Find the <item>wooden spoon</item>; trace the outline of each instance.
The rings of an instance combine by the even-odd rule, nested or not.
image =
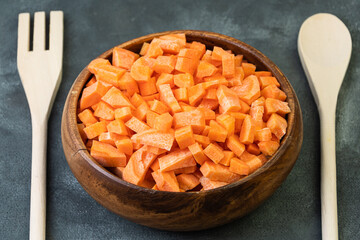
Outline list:
[[[347,69],[352,49],[352,43],[349,31],[342,21],[333,15],[325,13],[319,13],[308,18],[301,26],[298,37],[298,50],[301,62],[308,80],[312,93],[317,104],[320,117],[321,127],[321,203],[322,225],[322,239],[338,239],[337,212],[336,173],[335,129],[335,120],[336,106],[338,93]]]

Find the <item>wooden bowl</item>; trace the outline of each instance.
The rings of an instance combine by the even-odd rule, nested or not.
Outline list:
[[[258,70],[268,70],[277,78],[281,85],[282,90],[287,94],[287,99],[291,112],[287,117],[288,121],[288,127],[286,135],[282,139],[280,148],[267,163],[249,176],[237,182],[212,190],[197,192],[181,192],[177,193],[160,191],[143,188],[124,181],[102,167],[89,155],[77,129],[77,120],[76,113],[78,100],[84,85],[93,76],[85,67],[75,81],[68,95],[63,112],[61,133],[64,152],[69,165],[74,175],[85,190],[98,202],[111,211],[127,219],[140,224],[159,229],[177,231],[187,231],[207,229],[224,224],[243,216],[254,210],[270,196],[280,185],[285,179],[291,170],[297,158],[301,148],[303,136],[302,114],[298,100],[288,80],[276,65],[260,52],[254,48],[236,39],[220,34],[202,31],[185,30],[187,31],[172,31],[152,34],[128,41],[118,46],[138,53],[143,43],[161,35],[175,33],[185,33],[188,41],[198,41],[204,43],[210,50],[214,46],[219,46],[231,50],[237,54],[243,54],[245,58],[256,65]],[[99,56],[108,59],[112,58],[112,48]]]

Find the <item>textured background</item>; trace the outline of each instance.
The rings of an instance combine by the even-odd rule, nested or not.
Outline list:
[[[31,152],[31,129],[30,116],[25,95],[16,68],[17,14],[21,12],[33,12],[41,10],[64,10],[65,21],[63,79],[49,121],[48,146],[47,239],[221,239],[321,239],[319,178],[320,164],[319,119],[316,107],[300,63],[297,52],[297,35],[302,22],[311,15],[320,12],[329,12],[338,16],[349,28],[353,41],[353,51],[348,71],[341,89],[337,109],[337,167],[339,234],[341,239],[360,239],[359,225],[360,211],[359,203],[360,193],[360,139],[359,114],[360,100],[358,96],[360,89],[360,18],[358,12],[360,5],[359,0],[339,1],[315,1],[311,0],[269,1],[145,1],[48,1],[42,0],[26,1],[0,0],[0,185],[0,239],[26,239],[28,235]],[[250,215],[218,228],[198,232],[178,233],[155,230],[135,224],[109,212],[93,200],[80,186],[70,171],[63,154],[60,135],[62,109],[68,92],[76,76],[89,61],[106,50],[125,41],[150,33],[177,29],[194,29],[212,31],[232,36],[253,46],[261,51],[276,63],[288,78],[295,90],[302,106],[304,125],[304,141],[300,156],[293,170],[287,179],[271,198]]]

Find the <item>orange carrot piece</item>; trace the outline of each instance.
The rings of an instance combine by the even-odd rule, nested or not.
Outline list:
[[[132,78],[130,73],[129,72],[125,72],[121,79],[119,80],[118,84],[120,89],[122,90],[126,90],[127,94],[130,96],[131,96],[135,93],[139,93],[139,88],[137,82]]]
[[[173,88],[174,86],[174,76],[173,74],[163,73],[157,78],[156,86],[158,90],[159,89],[159,85],[166,84],[170,84],[170,88]]]
[[[199,51],[200,51],[200,59],[203,55],[203,53],[204,55],[206,51],[206,47],[205,44],[195,41],[193,41],[190,46],[190,49],[195,49]]]
[[[175,171],[173,172],[177,175],[178,174],[186,174],[195,173],[198,168],[195,164],[194,166],[185,167],[173,170]]]
[[[266,141],[264,142],[260,142],[258,143],[259,151],[265,155],[266,156],[271,156],[276,152],[280,145],[278,142],[274,141]]]
[[[155,118],[153,126],[153,128],[158,130],[166,132],[167,131],[171,128],[173,120],[173,117],[167,112],[168,113],[164,113],[159,116]],[[175,136],[176,138],[176,135]]]
[[[210,161],[206,161],[200,168],[200,170],[204,177],[208,178],[213,181],[218,181],[230,183],[235,181],[239,179],[240,177],[239,175],[231,172],[228,167],[224,166],[220,164],[215,164],[214,162]]]
[[[94,75],[87,83],[85,86],[86,87],[88,87],[94,84],[94,82],[95,84],[97,80],[96,79]]]
[[[125,122],[129,120],[132,116],[132,112],[130,107],[121,107],[123,108],[119,108],[115,109],[114,113],[115,115],[115,119],[119,119]]]
[[[243,58],[243,55],[236,55],[235,58],[235,67],[241,67],[242,62]]]
[[[227,78],[231,78],[235,76],[235,58],[234,54],[223,54],[222,59],[222,75],[226,77]]]
[[[263,124],[264,107],[262,106],[251,106],[250,110],[250,114],[255,130],[258,130],[262,128]]]
[[[158,157],[159,161],[160,169],[161,172],[169,171],[177,169],[187,167],[193,166],[197,165],[191,153],[188,149],[183,149],[185,150],[177,150],[172,152],[162,157]]]
[[[250,153],[255,155],[259,155],[261,153],[257,144],[252,143],[248,145],[246,145],[246,151]]]
[[[147,124],[133,116],[125,123],[126,127],[127,127],[133,131],[137,133],[139,133],[147,130],[151,128],[147,125]]]
[[[206,99],[217,100],[217,94],[216,96],[217,89],[208,89],[205,96],[204,95],[204,99]]]
[[[134,116],[138,118],[139,120],[144,121],[146,119],[146,115],[149,110],[150,110],[148,104],[145,102],[143,102],[134,112]]]
[[[239,100],[241,108],[240,112],[243,113],[244,113],[248,114],[250,110],[250,106],[248,104],[241,100]]]
[[[202,112],[203,112],[205,120],[214,120],[216,117],[216,115],[215,111],[212,110],[207,108],[199,107],[195,109],[197,109],[198,110]]]
[[[150,44],[146,42],[144,42],[141,49],[139,54],[142,56],[146,55],[148,49]]]
[[[226,51],[220,47],[214,46],[211,57],[212,60],[221,61],[222,61],[222,58],[225,53],[226,55]]]
[[[146,117],[146,121],[147,125],[151,127],[152,128],[154,128],[155,120],[156,118],[160,116],[160,114],[154,112],[150,110],[150,111],[147,112]]]
[[[235,70],[234,77],[230,78],[227,79],[229,83],[230,87],[231,85],[232,87],[241,85],[244,79],[244,71],[242,67],[236,67]]]
[[[114,120],[114,110],[111,106],[106,103],[102,101],[100,101],[94,113],[94,116],[107,120]]]
[[[97,73],[96,71],[99,66],[106,65],[111,65],[109,61],[109,60],[101,58],[97,58],[93,60],[92,60],[89,64],[87,68],[88,68],[88,69],[92,74],[96,75]]]
[[[262,106],[264,107],[265,105],[265,99],[262,95],[261,97],[257,99],[253,102],[251,103],[251,107]]]
[[[226,138],[228,134],[227,130],[217,122],[213,120],[210,120],[210,125],[209,123],[210,128],[208,136],[211,141],[224,142],[225,142]]]
[[[233,87],[232,89],[238,94],[239,98],[245,102],[250,105],[251,103],[261,96],[260,91],[260,87],[259,82],[256,76],[254,75],[252,75],[248,77],[243,80],[242,85]]]
[[[255,134],[255,126],[250,116],[248,116],[250,115],[246,116],[243,122],[241,130],[239,139],[241,143],[248,144],[253,143]]]
[[[153,77],[146,82],[140,82],[138,83],[141,95],[144,96],[148,96],[154,94],[158,92],[156,85],[156,79],[157,78]]]
[[[157,57],[154,65],[153,70],[158,73],[167,73],[169,74],[174,70],[177,58],[175,55],[170,55],[172,56],[159,56]]]
[[[151,58],[157,58],[159,56],[163,55],[163,51],[161,47],[160,48],[160,43],[155,37],[151,42],[145,56]]]
[[[125,167],[126,163],[126,158],[125,154],[121,152],[116,148],[109,144],[99,142],[99,141],[94,140],[92,143],[92,148],[91,146],[90,154],[98,163],[104,167]]]
[[[175,68],[175,70],[193,75],[196,69],[199,62],[199,60],[195,59],[194,59],[179,57],[177,60]]]
[[[130,101],[132,105],[136,108],[140,106],[141,104],[145,102],[145,101],[142,96],[136,93],[131,97]]]
[[[194,137],[193,135],[193,131],[191,126],[186,126],[175,130],[175,139],[180,149],[184,149],[191,145],[195,143]]]
[[[269,114],[276,113],[283,115],[291,112],[287,102],[284,102],[277,99],[270,98],[266,98],[265,103],[265,114]]]
[[[151,101],[156,100],[154,99],[159,100],[160,98],[160,94],[158,93],[156,93],[151,95],[145,96],[143,96],[143,99],[148,102]]]
[[[156,183],[157,188],[162,191],[176,192],[180,192],[179,184],[177,181],[174,171],[162,172],[158,171],[152,172],[152,175]]]
[[[129,107],[134,108],[130,101],[118,88],[114,87],[112,87],[112,88],[108,90],[106,94],[100,99],[115,108],[125,107]]]
[[[180,46],[181,47],[185,47],[186,43],[186,37],[184,33],[181,33],[177,34],[169,34],[158,37],[162,40],[169,40],[177,42]]]
[[[200,62],[197,67],[196,76],[197,78],[201,78],[208,77],[214,75],[217,71],[218,70],[215,66],[208,62],[204,61],[200,61]]]
[[[89,109],[85,109],[85,110],[78,114],[78,116],[81,122],[85,124],[85,126],[88,126],[97,122],[98,121],[91,110]]]
[[[224,159],[223,157],[219,163],[220,164],[224,165],[225,166],[229,166],[230,164],[230,160],[235,156],[233,152],[231,151],[223,151],[224,155]]]
[[[112,64],[113,66],[123,68],[129,70],[137,58],[139,58],[139,55],[131,51],[117,47],[114,47],[112,57]]]
[[[131,156],[133,153],[133,145],[131,139],[128,137],[124,137],[121,139],[115,140],[115,144],[118,150],[119,150],[125,154],[129,156]]]
[[[209,133],[204,133],[204,132],[201,134],[206,134],[206,135],[202,135],[194,134],[194,137],[195,141],[202,145],[202,147],[206,148],[210,143],[210,140],[208,136],[207,135]]]
[[[150,111],[151,110],[159,114],[161,114],[169,112],[170,110],[167,105],[166,105],[162,102],[155,99],[150,107]]]
[[[170,151],[173,145],[174,141],[174,134],[170,132],[164,132],[154,129],[149,129],[133,135],[130,139],[135,143],[140,143],[142,144],[160,148],[163,149],[167,149],[165,150]]]
[[[202,56],[202,55],[201,51],[197,49],[184,48],[179,51],[178,57],[190,58],[199,60]]]
[[[246,78],[248,76],[253,75],[255,74],[256,66],[254,64],[242,62],[242,65],[241,65],[244,71],[244,77]]]
[[[213,110],[215,110],[219,105],[219,104],[218,100],[208,99],[202,99],[202,100],[198,106],[198,107],[207,108]]]
[[[187,88],[176,88],[178,89],[174,89],[173,92],[174,95],[178,102],[179,101],[180,101],[188,103],[189,99],[188,95],[188,91]]]
[[[116,87],[118,87],[118,82],[126,71],[125,69],[120,68],[110,65],[101,65],[95,67],[97,81],[103,81],[112,85]]]
[[[257,71],[253,74],[256,75],[258,78],[263,77],[271,77],[272,75],[272,73],[268,71]]]
[[[174,127],[175,129],[187,126],[192,126],[194,132],[198,132],[203,130],[205,126],[205,118],[203,112],[202,112],[198,110],[194,110],[192,111],[175,113],[173,116],[174,118]]]
[[[186,73],[182,74],[178,74],[174,75],[174,83],[177,87],[182,88],[188,88],[192,86],[194,86],[194,80],[192,74]]]
[[[161,100],[162,101],[167,104],[167,105],[171,110],[173,114],[181,111],[181,108],[174,95],[171,89],[170,84],[161,84],[163,85],[159,85],[160,98]]]
[[[152,171],[156,171],[160,169],[159,161],[158,158],[150,165],[150,167]]]
[[[87,87],[83,90],[82,95],[80,101],[80,111],[81,111],[93,105],[98,103],[101,99],[111,87],[111,85],[104,83],[100,81],[97,81],[97,82],[88,87]]]
[[[97,122],[95,123],[90,125],[84,128],[83,130],[85,133],[88,139],[92,139],[97,137],[98,136],[102,133],[107,131],[106,124],[105,122]]]
[[[280,85],[276,78],[271,76],[261,76],[260,78],[259,76],[259,81],[261,89],[262,89],[272,84],[277,85],[275,86],[280,87]]]
[[[227,182],[215,181],[210,180],[210,179],[205,177],[201,177],[199,180],[201,184],[202,185],[204,190],[209,190],[220,187],[224,186],[228,184]]]
[[[159,43],[162,50],[163,50],[164,54],[178,54],[182,46],[178,40],[179,39],[156,39]]]
[[[227,136],[230,136],[234,134],[235,130],[235,117],[232,116],[227,114],[221,114],[216,117],[216,121],[227,130]]]
[[[199,84],[194,86],[193,86],[188,89],[189,100],[189,104],[193,106],[194,106],[201,100],[204,95],[205,97],[206,92],[204,88]]]
[[[111,132],[104,132],[100,134],[97,141],[105,143],[110,144],[113,146],[116,146],[115,143],[116,140],[119,140],[127,137],[123,136],[122,136],[118,134]]]
[[[239,175],[249,175],[250,171],[250,167],[244,162],[240,160],[237,158],[232,158],[230,162],[229,171],[230,171]]]
[[[283,101],[287,100],[286,99],[286,94],[281,90],[274,84],[271,84],[261,90],[261,95],[266,98],[272,98],[277,99]]]
[[[241,130],[242,125],[243,121],[247,115],[248,114],[246,114],[239,112],[230,112],[229,115],[233,116],[235,119],[235,124],[234,133],[239,133]]]
[[[195,175],[191,174],[181,174],[177,176],[176,177],[179,184],[180,189],[182,189],[186,191],[190,190],[194,188],[198,185],[200,184],[200,182],[198,178]]]
[[[268,158],[263,154],[261,154],[257,156],[261,161],[263,165],[268,161]]]
[[[145,57],[141,57],[135,61],[131,67],[130,72],[132,78],[139,82],[146,82],[150,79],[153,72],[153,70],[149,67],[149,63],[147,61]]]
[[[188,148],[192,154],[196,162],[201,165],[202,164],[207,160],[210,159],[204,154],[203,149],[199,143],[197,142],[189,146],[188,147]]]
[[[240,142],[239,138],[235,135],[230,135],[232,136],[229,136],[226,142],[226,146],[237,156],[240,157],[243,153],[245,150],[245,146],[244,144]]]
[[[272,134],[270,129],[266,127],[267,128],[263,128],[255,131],[255,134],[254,141],[270,141],[272,138]]]
[[[217,92],[217,96],[220,105],[224,111],[225,112],[232,112],[241,110],[241,106],[240,103],[239,98],[235,92],[225,86],[221,85],[218,89]]]
[[[210,143],[203,151],[205,155],[209,158],[215,163],[217,164],[218,163],[223,159],[225,155],[224,156],[223,149],[221,147],[214,143]]]
[[[279,139],[281,139],[286,133],[287,126],[287,122],[286,119],[275,113],[272,113],[270,117],[266,124],[267,124],[267,126],[275,136]]]
[[[262,166],[262,161],[256,156],[247,152],[248,151],[244,151],[244,153],[240,156],[240,160],[245,162],[250,168],[250,170],[249,174],[253,173],[255,171]]]

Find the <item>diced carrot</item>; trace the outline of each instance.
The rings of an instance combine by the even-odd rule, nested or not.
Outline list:
[[[88,126],[97,122],[98,121],[91,110],[89,109],[85,109],[85,110],[78,114],[78,116],[81,122],[85,124],[85,126]]]
[[[186,190],[184,191],[190,190],[194,188],[198,185],[200,184],[200,182],[198,178],[195,175],[191,174],[181,174],[177,176],[176,177],[179,184],[180,189]]]
[[[202,111],[204,115],[205,121],[210,120],[214,120],[216,118],[216,114],[215,111],[212,110],[207,108],[201,107],[196,108],[197,110]]]
[[[102,133],[107,131],[106,124],[103,122],[97,122],[95,123],[90,125],[84,128],[83,130],[85,133],[88,139],[92,139],[98,136]]]
[[[132,112],[130,107],[123,107],[115,109],[114,114],[115,115],[115,119],[119,119],[125,122],[129,120],[132,116]]]
[[[250,171],[250,167],[244,162],[240,160],[237,158],[232,158],[230,162],[230,165],[229,170],[234,173],[241,175],[249,175]]]
[[[129,72],[125,72],[123,76],[121,78],[118,83],[120,89],[122,90],[126,90],[127,93],[131,96],[135,93],[139,93],[139,90],[137,82],[132,78]]]
[[[199,180],[201,184],[202,185],[204,190],[209,190],[220,187],[224,186],[228,184],[227,182],[215,181],[210,180],[210,179],[205,177],[201,177]]]
[[[167,112],[168,113],[164,113],[159,116],[155,118],[153,126],[153,128],[158,130],[166,132],[167,130],[168,132],[171,127],[173,122],[173,117]],[[176,135],[175,136],[176,138]]]
[[[175,68],[175,70],[193,75],[196,69],[199,62],[199,60],[195,59],[186,58],[180,57],[178,57]]]
[[[160,46],[164,53],[165,54],[178,54],[181,48],[181,43],[180,45],[179,41],[171,39],[153,39],[157,41],[158,41]]]
[[[114,47],[112,57],[112,64],[117,67],[123,68],[129,70],[137,58],[139,58],[139,55],[131,51],[117,47]]]
[[[201,165],[202,164],[209,158],[204,154],[203,149],[199,143],[197,142],[189,146],[188,147],[188,148],[192,154],[196,162]]]
[[[250,153],[255,155],[259,155],[261,153],[257,144],[252,143],[248,145],[246,145],[246,151]]]
[[[202,98],[206,93],[205,89],[199,84],[194,86],[193,86],[188,89],[189,103],[189,104],[193,106],[197,104]]]
[[[142,56],[146,55],[147,52],[150,44],[146,42],[144,42],[141,49],[139,54]]]
[[[151,128],[147,125],[147,124],[133,116],[126,122],[125,123],[126,126],[133,131],[137,133],[139,133],[147,130]]]
[[[181,33],[177,34],[169,34],[158,37],[163,40],[171,40],[177,42],[180,46],[181,47],[185,47],[186,43],[186,37],[184,33]]]
[[[205,96],[204,95],[204,99],[206,99],[217,100],[217,94],[216,96],[217,89],[208,89]]]
[[[253,102],[251,103],[251,107],[262,106],[264,107],[265,105],[265,98],[263,97],[261,97],[259,98]]]
[[[254,141],[270,141],[272,137],[272,134],[270,129],[266,127],[267,128],[263,128],[255,131]]]
[[[131,139],[133,142],[160,148],[163,149],[167,149],[165,150],[170,151],[173,145],[174,141],[174,136],[175,135],[170,132],[164,132],[154,129],[149,129],[133,135]]]
[[[241,108],[240,112],[243,113],[247,113],[245,114],[249,113],[250,109],[250,106],[248,104],[241,100],[239,100]]]
[[[148,63],[145,57],[139,57],[141,58],[137,59],[131,67],[130,72],[132,78],[139,82],[145,82],[149,80],[150,79],[153,72],[153,71],[148,65]]]
[[[265,156],[271,156],[276,152],[280,145],[278,142],[274,141],[267,141],[263,142],[260,142],[258,143],[259,149]]]
[[[161,172],[169,171],[177,169],[187,167],[193,166],[197,165],[191,153],[188,149],[183,149],[185,150],[177,150],[172,152],[162,157],[158,157],[159,161],[160,169]]]
[[[152,172],[152,175],[156,183],[157,188],[162,191],[176,192],[180,192],[179,184],[177,181],[174,171],[162,172],[158,171]]]
[[[144,146],[143,144],[137,143],[133,143],[133,150],[138,150]]]
[[[222,59],[222,75],[226,77],[227,78],[231,78],[235,76],[235,58],[234,54],[223,54]]]
[[[159,87],[160,97],[161,101],[165,102],[171,110],[173,114],[181,111],[181,108],[174,95],[171,89],[170,84],[161,84],[163,85],[159,85]]]
[[[126,163],[126,158],[125,154],[121,152],[116,148],[109,144],[99,142],[95,140],[92,142],[92,146],[90,152],[91,156],[101,165],[104,167],[125,167]]]
[[[272,98],[277,99],[283,101],[287,100],[286,99],[286,94],[281,90],[274,84],[271,84],[261,90],[261,95],[266,98]]]
[[[203,135],[194,134],[194,137],[195,141],[202,145],[202,147],[206,148],[210,143],[210,140],[208,136],[207,135],[209,133],[206,133],[206,135]],[[205,134],[204,132],[202,133]]]
[[[175,130],[175,138],[180,149],[184,149],[191,145],[195,143],[194,137],[193,135],[193,131],[191,126],[186,126]]]
[[[174,95],[178,102],[179,101],[180,101],[188,103],[189,99],[188,94],[188,92],[187,88],[178,88],[173,90]]]
[[[243,121],[247,115],[248,114],[246,114],[239,112],[230,112],[229,115],[233,116],[235,119],[235,124],[234,133],[239,133],[241,130],[242,125]]]
[[[211,141],[224,142],[225,142],[226,138],[228,134],[228,131],[222,126],[217,122],[213,120],[210,120],[210,125],[209,123],[210,128],[208,136]]]
[[[267,122],[267,126],[275,136],[279,139],[280,139],[285,135],[287,127],[287,123],[286,119],[275,113],[273,113]]]
[[[212,109],[210,110],[215,110],[219,105],[219,104],[218,100],[208,99],[202,99],[201,103],[198,106],[198,107]]]
[[[121,139],[119,139],[115,141],[115,144],[117,148],[118,149],[125,154],[129,156],[131,156],[133,153],[133,145],[131,139],[128,137],[124,137]]]
[[[143,121],[146,119],[146,115],[149,110],[149,107],[147,103],[145,102],[144,102],[135,110],[134,115],[136,117],[140,120]]]
[[[253,74],[256,75],[258,78],[263,77],[271,77],[272,75],[272,73],[268,71],[257,71]]]
[[[222,65],[222,61],[220,60],[213,60],[212,57],[212,51],[210,50],[206,50],[206,51],[202,58],[200,59],[206,61],[212,64],[217,67],[221,66]]]
[[[153,77],[146,82],[140,82],[138,83],[141,95],[144,96],[148,96],[154,94],[158,92],[156,85],[156,79],[157,78]]]
[[[152,94],[147,96],[143,96],[143,99],[148,102],[148,101],[152,101],[156,99],[157,100],[161,99],[160,98],[160,94],[158,93],[154,93],[156,94]]]
[[[159,85],[166,84],[170,84],[170,88],[173,88],[174,86],[174,76],[173,74],[163,73],[157,78],[156,86],[158,90],[159,89]]]
[[[242,62],[243,58],[243,55],[236,55],[235,58],[235,67],[241,67]]]
[[[192,110],[194,111],[176,113],[173,115],[174,119],[174,125],[175,129],[187,126],[192,126],[194,132],[200,132],[204,129],[205,125],[205,118],[203,112],[202,112],[198,110]]]
[[[240,141],[238,137],[234,135],[230,136],[229,136],[226,142],[226,146],[236,155],[239,157],[242,155],[245,150],[245,145],[242,143]]]
[[[104,83],[100,81],[97,81],[97,82],[88,87],[87,87],[83,90],[82,95],[80,101],[80,111],[81,111],[93,105],[98,103],[101,99],[111,87],[111,85]]]
[[[100,99],[115,108],[125,107],[127,106],[133,108],[134,108],[130,101],[118,88],[114,87],[112,87],[112,88],[108,90],[106,94]]]
[[[233,87],[232,89],[238,94],[239,98],[245,102],[250,105],[251,103],[261,96],[260,91],[260,87],[259,82],[256,76],[255,75],[251,75],[247,77],[246,77],[242,83],[242,85]]]
[[[154,128],[155,120],[159,115],[160,117],[160,114],[154,112],[150,110],[150,111],[147,112],[146,117],[146,121],[147,125],[151,127],[152,128]]]
[[[154,71],[158,73],[167,73],[169,74],[174,70],[177,58],[176,56],[172,55],[170,56],[158,56],[156,59],[155,64],[153,68]]]
[[[230,87],[231,85],[232,87],[241,85],[243,80],[244,80],[244,71],[242,67],[237,67],[236,66],[235,71],[234,77],[230,78],[227,79],[229,83]]]
[[[241,65],[244,71],[244,77],[246,78],[248,76],[253,75],[255,74],[256,66],[254,64],[242,62],[242,65]]]
[[[261,161],[263,165],[268,161],[268,158],[263,154],[261,154],[257,156]]]
[[[157,58],[159,56],[163,55],[163,51],[161,47],[160,48],[160,43],[155,37],[151,42],[145,56],[151,58]]]
[[[250,114],[255,130],[257,130],[261,129],[263,125],[263,121],[264,107],[262,106],[252,106],[250,109]]]
[[[111,132],[104,132],[100,134],[98,138],[98,141],[105,143],[110,144],[113,146],[116,146],[115,143],[116,140],[119,140],[127,137],[123,136],[122,136],[118,134]]]
[[[160,155],[167,152],[167,150],[156,147],[151,146],[147,145],[144,145],[144,150],[151,153],[158,155]]]
[[[218,70],[215,66],[208,62],[204,61],[200,61],[200,62],[197,67],[197,70],[196,77],[201,78],[202,78],[214,75],[217,71]]]
[[[190,49],[196,49],[200,51],[200,59],[204,53],[205,55],[206,48],[205,44],[195,41],[193,41],[190,46]]]
[[[132,105],[136,108],[140,106],[141,104],[145,102],[145,101],[142,96],[136,93],[131,97],[130,101]]]
[[[227,114],[221,114],[216,117],[216,121],[227,130],[227,136],[230,136],[234,134],[235,130],[235,117],[232,116]]]
[[[99,66],[106,65],[111,65],[109,61],[109,60],[101,58],[97,58],[93,60],[89,63],[88,67],[87,67],[90,72],[95,75],[97,74],[97,71],[96,71]]]
[[[85,86],[86,87],[88,87],[95,83],[96,83],[97,80],[96,79],[94,75],[87,83]]]
[[[272,84],[277,85],[275,86],[280,87],[280,85],[276,78],[271,76],[261,76],[260,78],[259,76],[259,81],[261,89],[262,89]]]
[[[161,114],[169,112],[170,110],[167,105],[166,106],[163,102],[156,100],[154,100],[150,108],[150,110],[151,110],[159,114]]]
[[[217,97],[219,101],[220,106],[223,108],[224,112],[238,111],[241,110],[241,107],[239,99],[236,93],[234,92],[230,89],[225,86],[222,85],[218,87],[217,93]]]
[[[212,160],[216,164],[220,162],[224,157],[223,149],[215,143],[210,143],[203,151],[206,156]]]
[[[95,67],[96,77],[98,81],[103,81],[112,85],[116,87],[118,87],[118,82],[126,71],[125,69],[120,68],[110,65],[101,65]]]
[[[219,164],[225,165],[223,166],[228,166],[230,165],[230,161],[233,157],[234,159],[234,153],[231,151],[223,151],[224,155],[224,159],[223,157],[219,163]]]
[[[284,102],[277,99],[270,98],[266,98],[265,103],[265,114],[269,114],[276,113],[283,115],[291,112],[287,102]]]
[[[240,156],[240,160],[244,161],[250,168],[250,170],[249,174],[252,173],[262,166],[262,161],[256,156],[247,152],[248,151],[244,151],[244,153]]]
[[[160,169],[159,161],[158,158],[150,165],[150,168],[153,170],[151,171],[156,171]]]
[[[224,166],[220,164],[215,164],[214,162],[210,161],[206,161],[200,168],[200,170],[204,177],[208,178],[213,181],[218,181],[230,183],[235,181],[239,179],[240,177],[239,175],[231,172],[228,167]]]
[[[174,75],[174,83],[177,87],[182,88],[188,88],[192,86],[194,86],[194,80],[192,75],[188,73],[183,73],[185,74],[178,74]]]
[[[202,54],[200,50],[196,49],[195,49],[184,48],[179,51],[178,57],[190,58],[199,60],[202,56]]]
[[[194,166],[185,167],[173,170],[175,171],[173,172],[177,175],[178,174],[186,174],[195,173],[198,168],[195,164]]]
[[[222,58],[225,53],[226,55],[226,51],[220,47],[214,46],[211,57],[213,59],[211,60],[222,61]]]
[[[246,116],[243,122],[241,130],[239,139],[241,143],[248,144],[253,143],[255,134],[255,126],[250,116],[248,116],[250,115]]]
[[[114,110],[111,106],[106,103],[102,101],[100,101],[94,113],[94,116],[107,120],[114,120]]]

